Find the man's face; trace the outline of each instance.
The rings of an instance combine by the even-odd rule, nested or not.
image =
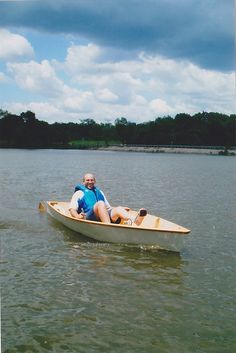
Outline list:
[[[95,182],[95,177],[91,174],[86,174],[84,177],[83,184],[84,182],[85,187],[87,187],[89,189],[93,189],[94,186],[96,181]]]

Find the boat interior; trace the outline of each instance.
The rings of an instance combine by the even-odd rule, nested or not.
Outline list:
[[[126,221],[122,220],[120,224],[121,225],[132,227],[146,228],[159,230],[173,232],[187,233],[191,232],[187,229],[183,227],[171,222],[159,217],[148,214],[144,217],[144,218],[140,225],[138,226],[133,222],[129,222],[127,223]],[[65,202],[49,201],[49,205],[53,207],[59,213],[68,217],[71,217],[69,210],[69,202]],[[135,217],[137,216],[138,212],[139,211],[129,210],[130,218],[131,220],[136,218]]]

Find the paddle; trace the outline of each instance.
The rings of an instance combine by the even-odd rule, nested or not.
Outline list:
[[[38,208],[40,212],[45,212],[46,210],[46,206],[45,201],[41,201],[43,202],[39,202]]]

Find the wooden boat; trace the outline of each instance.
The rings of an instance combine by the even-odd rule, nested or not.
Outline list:
[[[72,230],[99,241],[105,242],[146,245],[153,245],[162,249],[179,252],[183,245],[185,237],[190,231],[190,230],[166,220],[149,214],[143,219],[142,223],[138,226],[135,223],[127,224],[123,221],[119,224],[109,223],[111,224],[81,219],[76,219],[70,215],[69,209],[69,202],[46,201],[45,203],[39,203],[39,209],[45,209],[44,204],[48,213],[55,219],[67,227]],[[129,209],[130,218],[133,219],[137,216],[137,211]]]
[[[147,245],[153,245],[162,249],[179,252],[183,245],[185,237],[190,231],[190,230],[166,220],[149,214],[145,217],[142,223],[138,227],[135,223],[129,224],[125,224],[125,222],[118,224],[108,224],[100,222],[78,219],[73,218],[70,214],[68,209],[69,207],[69,202],[46,201],[47,212],[58,221],[70,229],[80,233],[96,240],[104,242],[132,244]],[[135,218],[138,212],[130,209],[129,212],[131,220]]]

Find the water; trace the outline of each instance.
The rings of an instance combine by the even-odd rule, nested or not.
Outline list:
[[[236,196],[235,183],[236,161],[234,157],[164,154],[126,153],[94,151],[22,150],[0,150],[1,206],[0,210],[2,306],[2,352],[9,353],[53,352],[58,353],[90,352],[171,353],[230,353],[236,350],[236,296],[236,245],[235,222]],[[192,230],[180,254],[133,246],[98,243],[67,229],[37,209],[40,200],[69,200],[76,184],[85,172],[95,173],[99,185],[106,193],[111,203],[131,206],[137,209],[144,206],[152,213],[180,224]]]

